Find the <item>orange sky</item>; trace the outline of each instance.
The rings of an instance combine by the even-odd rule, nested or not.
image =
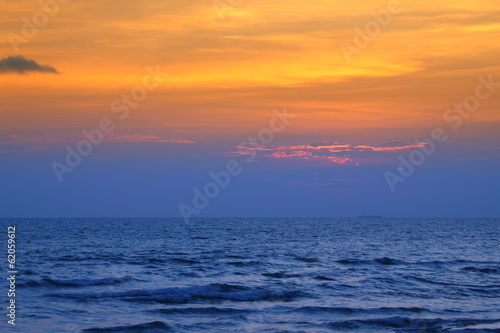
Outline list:
[[[120,129],[131,135],[150,129],[181,129],[218,134],[247,132],[266,123],[274,107],[286,107],[298,116],[289,133],[311,133],[328,135],[334,131],[367,137],[378,131],[395,131],[392,135],[396,139],[396,129],[423,131],[441,125],[443,110],[473,93],[478,76],[499,73],[500,3],[488,0],[470,1],[403,1],[401,13],[393,16],[390,23],[348,64],[340,48],[341,42],[353,43],[356,29],[373,20],[371,13],[387,9],[388,1],[278,1],[244,0],[220,19],[211,1],[72,1],[61,6],[58,14],[16,53],[7,37],[9,33],[21,34],[23,16],[29,19],[40,9],[36,1],[6,1],[2,12],[0,58],[18,54],[44,65],[49,64],[59,71],[60,75],[31,73],[27,75],[0,74],[1,101],[0,130],[35,131],[46,129],[65,131],[90,126],[111,113],[111,101],[141,83],[146,66],[159,67],[168,74],[159,88],[151,92]],[[480,131],[482,124],[500,121],[498,110],[500,98],[495,96],[481,103],[481,110],[467,121]]]

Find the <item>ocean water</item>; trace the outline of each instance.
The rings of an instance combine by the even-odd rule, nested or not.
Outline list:
[[[1,297],[4,311],[0,332],[443,332],[500,332],[500,219],[223,219],[209,218],[194,220],[188,228],[181,219],[31,219],[1,220],[5,253],[3,267],[7,267],[7,225],[16,225],[17,274],[16,287],[16,326],[7,325],[7,286],[3,277]]]

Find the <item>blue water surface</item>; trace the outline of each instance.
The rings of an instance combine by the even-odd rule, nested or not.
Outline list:
[[[250,219],[210,218],[193,220],[189,226],[180,219],[138,219],[0,219],[5,255],[3,274],[7,278],[7,226],[16,226],[16,327],[7,324],[7,280],[2,278],[3,319],[0,324],[0,332],[442,332],[500,332],[500,219],[312,219]]]

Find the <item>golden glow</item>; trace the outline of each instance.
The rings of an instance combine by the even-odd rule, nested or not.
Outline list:
[[[236,132],[262,125],[274,107],[286,106],[299,117],[290,131],[298,133],[328,133],[342,129],[362,133],[369,129],[392,128],[426,128],[442,124],[442,113],[451,103],[459,103],[474,90],[478,75],[492,74],[500,80],[500,45],[499,2],[486,0],[472,1],[437,0],[431,1],[402,1],[402,13],[392,16],[390,24],[347,62],[340,48],[342,42],[354,44],[355,28],[363,29],[367,23],[374,20],[370,13],[386,10],[389,2],[380,0],[350,2],[325,0],[316,1],[292,0],[283,1],[244,0],[220,19],[211,1],[105,1],[90,0],[61,5],[59,12],[27,43],[19,46],[19,55],[55,67],[61,74],[0,75],[2,128],[80,128],[82,120],[96,119],[110,113],[110,102],[139,84],[146,73],[145,67],[158,65],[169,74],[159,88],[151,92],[124,127],[181,126],[220,133]],[[24,17],[30,19],[40,9],[35,1],[7,2],[7,17],[0,29],[2,37],[12,32],[20,35]],[[499,98],[495,96],[481,103],[481,111],[467,121],[473,122],[499,121],[498,110]],[[15,54],[6,37],[0,45],[0,59]]]

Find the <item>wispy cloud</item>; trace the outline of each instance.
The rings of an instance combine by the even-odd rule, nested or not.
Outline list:
[[[110,142],[159,142],[182,143],[196,143],[195,141],[170,137],[162,137],[154,135],[128,134],[106,134],[104,140]],[[0,144],[15,144],[38,143],[57,143],[76,142],[82,140],[82,137],[73,137],[71,138],[55,137],[27,136],[13,134],[13,135],[0,136]]]
[[[375,146],[364,145],[360,145],[353,147],[356,149],[360,150],[360,151],[364,150],[381,151],[395,151],[416,148],[424,147],[429,144],[424,142],[420,143],[408,143],[397,141],[392,141],[390,142]]]
[[[25,136],[13,134],[14,135],[8,135],[0,136],[0,154],[12,154],[33,153],[37,153],[45,149],[44,145],[52,143],[56,143],[61,142],[59,139],[51,137],[29,136]]]
[[[70,140],[52,137],[31,136],[27,136],[21,135],[14,134],[10,135],[0,136],[0,144],[17,144],[48,143],[70,142],[75,140]]]
[[[13,134],[9,135],[0,136],[0,154],[21,153],[31,153],[40,151],[54,145],[61,145],[78,142],[87,138],[81,137],[54,137],[30,136]],[[194,141],[170,137],[163,137],[152,135],[143,135],[137,134],[133,135],[125,134],[109,134],[104,136],[104,141],[115,143],[164,143],[187,144],[197,143]]]
[[[154,135],[143,135],[137,134],[133,135],[123,134],[108,134],[105,139],[106,141],[113,142],[146,142],[151,143],[155,142],[162,143],[170,143],[189,144],[196,143],[195,141],[170,137],[162,137]]]
[[[10,154],[15,153],[13,154],[26,153],[30,153],[37,152],[46,148],[41,147],[30,147],[28,148],[24,148],[6,149],[0,149],[0,154]]]
[[[56,74],[60,73],[53,67],[49,65],[41,65],[35,61],[30,59],[25,58],[24,56],[19,55],[17,56],[11,56],[4,58],[0,60],[0,74],[10,73],[25,74],[32,72]]]
[[[398,151],[423,147],[429,143],[412,143],[400,141],[391,141],[382,144],[374,145],[359,145],[340,143],[326,143],[326,142],[307,144],[293,145],[282,145],[265,149],[259,149],[267,151],[263,156],[275,159],[280,159],[293,158],[305,160],[321,160],[338,164],[343,164],[355,166],[359,166],[359,161],[367,159],[362,157],[368,153],[389,153]],[[250,150],[242,150],[226,152],[226,156],[241,156],[256,153]],[[236,146],[236,148],[244,148],[242,147]]]

